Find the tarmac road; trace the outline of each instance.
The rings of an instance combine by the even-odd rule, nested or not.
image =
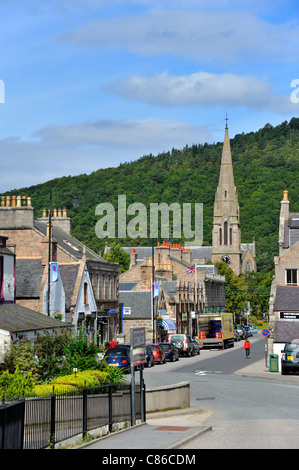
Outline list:
[[[145,462],[146,455],[156,449],[183,449],[189,452],[199,449],[298,449],[299,421],[299,375],[282,376],[278,373],[270,373],[265,365],[264,339],[257,335],[252,342],[252,353],[249,359],[244,359],[243,342],[236,344],[235,348],[223,351],[204,351],[199,357],[183,358],[177,363],[171,363],[146,370],[144,375],[147,387],[156,386],[159,379],[161,386],[190,379],[191,405],[190,409],[148,415],[146,423],[93,441],[80,447],[84,449],[118,450],[127,454],[139,456],[139,463]],[[130,449],[136,449],[136,453],[130,453]],[[242,368],[236,369],[241,364]]]

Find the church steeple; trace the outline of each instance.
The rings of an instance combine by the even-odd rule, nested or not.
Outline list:
[[[234,178],[230,143],[227,123],[226,123],[224,140],[220,170],[219,181],[215,197],[214,208],[212,257],[213,262],[222,260],[228,262],[238,275],[241,271],[241,239],[239,215],[239,206],[236,188],[234,182]]]

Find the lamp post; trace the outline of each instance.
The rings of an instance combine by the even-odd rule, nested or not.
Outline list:
[[[154,293],[155,275],[154,254],[154,240],[152,237],[152,317],[153,337],[153,343],[155,343],[155,302]]]
[[[51,273],[51,244],[52,232],[51,228],[52,220],[51,222],[52,208],[52,189],[50,185],[49,194],[49,217],[48,242],[48,282],[47,303],[47,313],[49,317],[50,315],[50,289],[51,281],[50,277]]]

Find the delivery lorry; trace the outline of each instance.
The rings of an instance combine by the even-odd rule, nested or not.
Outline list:
[[[204,348],[210,348],[215,347],[225,349],[230,347],[234,347],[234,332],[233,313],[220,313],[218,314],[203,314],[199,315],[198,319],[199,333],[199,340],[203,347]]]

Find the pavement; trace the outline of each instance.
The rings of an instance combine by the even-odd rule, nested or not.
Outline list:
[[[88,443],[76,447],[76,449],[104,449],[108,450],[119,449],[125,449],[128,451],[131,449],[180,449],[182,446],[208,432],[212,431],[212,427],[205,424],[212,412],[201,410],[197,408],[190,408],[182,410],[174,410],[166,412],[149,413],[146,418],[146,423],[141,423],[123,430],[111,433],[105,436],[95,439]],[[243,377],[248,377],[286,382],[294,382],[299,384],[299,375],[291,375],[284,376],[279,372],[270,372],[265,363],[265,359],[253,363],[249,357],[248,365],[233,374]]]

